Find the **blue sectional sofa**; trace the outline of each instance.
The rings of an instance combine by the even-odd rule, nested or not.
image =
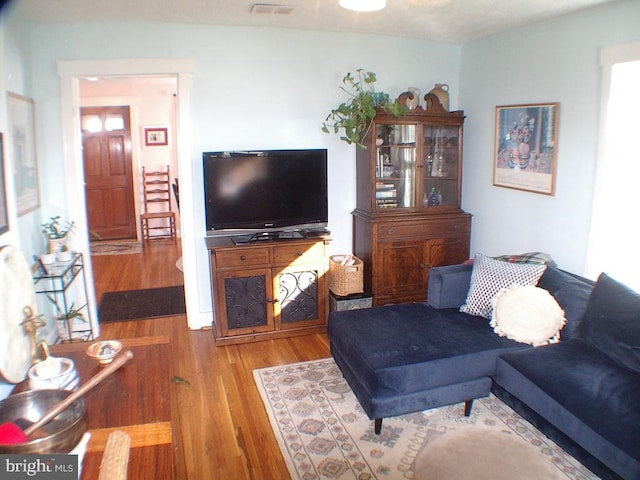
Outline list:
[[[469,292],[473,266],[468,264],[431,268],[427,302],[391,305],[366,309],[332,312],[329,317],[328,330],[332,355],[365,411],[380,432],[383,418],[466,401],[466,415],[470,412],[473,399],[487,396],[492,391],[603,478],[640,479],[640,296],[604,274],[595,283],[548,265],[537,285],[550,292],[564,311],[567,323],[562,330],[560,342],[536,347],[498,336],[486,318],[459,312]]]

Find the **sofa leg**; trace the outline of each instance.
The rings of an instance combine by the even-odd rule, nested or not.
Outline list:
[[[467,417],[469,417],[471,413],[473,403],[473,399],[472,399],[465,401],[464,415]]]
[[[376,418],[374,422],[374,431],[376,435],[379,435],[381,433],[382,423],[383,418]]]

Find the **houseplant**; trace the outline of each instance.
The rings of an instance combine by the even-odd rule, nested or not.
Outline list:
[[[342,129],[345,133],[339,138],[349,144],[355,144],[361,148],[367,148],[361,141],[366,135],[376,114],[376,108],[380,108],[398,116],[408,111],[407,107],[400,104],[397,100],[391,101],[389,95],[383,92],[376,92],[374,86],[376,79],[376,74],[372,72],[366,72],[362,69],[358,69],[355,76],[348,72],[342,80],[343,85],[339,87],[351,97],[330,112],[323,123],[322,130],[326,133],[332,132],[336,134]]]
[[[67,250],[66,240],[67,236],[74,226],[74,222],[62,221],[60,216],[56,216],[54,217],[50,217],[50,222],[42,223],[42,232],[45,236],[47,240],[47,249],[48,253],[55,253]]]

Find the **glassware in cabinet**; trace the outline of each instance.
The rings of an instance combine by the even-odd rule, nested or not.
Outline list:
[[[424,171],[422,190],[423,194],[422,201],[422,207],[447,206],[459,207],[459,169],[461,160],[460,155],[460,126],[454,125],[425,125],[423,127],[423,151]]]

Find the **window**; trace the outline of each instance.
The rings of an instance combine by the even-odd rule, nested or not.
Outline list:
[[[587,274],[593,278],[603,271],[634,289],[640,291],[640,212],[640,124],[638,120],[640,106],[640,43],[603,49],[601,57],[603,70],[600,147],[598,157],[587,265]]]

